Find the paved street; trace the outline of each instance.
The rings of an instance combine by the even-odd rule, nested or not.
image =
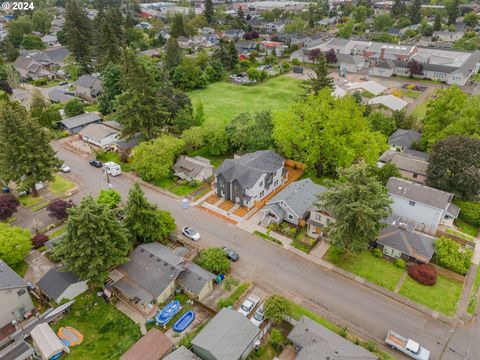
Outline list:
[[[196,208],[182,209],[179,199],[145,187],[144,190],[150,201],[157,203],[161,208],[170,211],[175,218],[178,226],[190,225],[197,229],[202,235],[200,246],[227,245],[239,253],[240,259],[233,267],[234,274],[251,281],[270,292],[283,293],[298,302],[303,302],[331,320],[362,332],[366,336],[372,337],[382,342],[388,330],[392,329],[419,342],[432,352],[432,359],[440,359],[450,337],[453,331],[453,327],[440,322],[330,271],[316,265],[300,257],[259,238],[225,221]],[[95,195],[102,189],[108,186],[101,170],[89,166],[87,159],[71,152],[56,144],[58,156],[73,169],[70,175],[74,177],[80,187],[80,192],[73,198],[77,202],[82,197],[89,194]],[[125,199],[132,182],[126,175],[110,179],[114,189],[120,192]],[[458,346],[466,353],[467,342],[464,336],[459,335]],[[25,219],[17,223],[21,225],[29,225],[33,219]],[[39,212],[35,216],[47,216]]]

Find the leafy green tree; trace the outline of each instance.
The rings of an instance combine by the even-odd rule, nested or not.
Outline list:
[[[395,18],[400,18],[404,16],[406,12],[406,8],[404,0],[395,0],[395,1],[390,11],[390,14]]]
[[[19,55],[19,51],[9,39],[8,36],[6,40],[5,38],[1,43],[0,41],[0,55],[2,55],[6,60],[10,62],[14,62],[17,58]],[[22,38],[23,40],[23,35]]]
[[[442,17],[439,11],[435,14],[434,21],[433,30],[436,31],[440,31],[442,27]]]
[[[113,189],[102,189],[99,194],[97,198],[97,202],[101,204],[106,205],[109,209],[113,209],[116,208],[120,204],[122,200],[121,196],[118,191],[117,191]]]
[[[28,34],[23,37],[22,46],[24,48],[28,50],[36,49],[39,50],[45,49],[45,45],[39,37],[32,34]]]
[[[269,340],[269,342],[274,349],[278,351],[282,350],[281,349],[281,347],[284,341],[284,338],[282,334],[279,330],[274,328],[271,332]]]
[[[439,265],[460,274],[465,275],[470,268],[472,264],[473,251],[469,248],[463,249],[461,247],[458,243],[453,240],[447,238],[441,237],[435,241],[435,245],[436,255]]]
[[[28,16],[19,16],[16,20],[10,22],[7,27],[8,31],[8,39],[15,47],[19,47],[22,43],[24,35],[30,34],[33,30],[33,26],[31,21]]]
[[[145,66],[137,58],[132,52],[126,51],[123,58],[122,87],[126,90],[116,97],[116,110],[115,117],[117,121],[123,125],[122,136],[129,139],[140,133],[143,139],[148,140],[154,138],[156,132],[166,124],[169,114],[161,103],[161,99],[158,95],[158,89],[154,78]]]
[[[224,125],[218,122],[211,121],[207,121],[203,126],[203,131],[205,142],[205,148],[209,154],[214,155],[221,155],[227,153],[229,149],[228,142],[228,137]]]
[[[189,58],[184,58],[180,64],[175,68],[172,79],[172,83],[178,88],[182,90],[189,90],[205,88],[208,84],[208,79],[205,73],[201,69],[198,65],[196,65],[194,60]]]
[[[377,237],[382,225],[381,220],[387,217],[391,212],[390,205],[391,201],[385,187],[372,176],[366,163],[362,162],[340,171],[340,181],[323,193],[319,206],[329,212],[334,217],[335,222],[327,228],[328,237],[333,245],[351,252],[359,252],[367,249],[370,243]]]
[[[59,161],[55,156],[55,152],[50,145],[48,136],[39,125],[27,113],[24,107],[16,102],[0,101],[0,178],[7,183],[11,181],[15,182],[21,189],[27,189],[31,188],[34,194],[38,195],[35,184],[39,182],[44,182],[53,180]]]
[[[203,127],[199,126],[195,126],[183,131],[181,138],[185,141],[185,148],[187,153],[196,150],[198,150],[205,146],[205,132]]]
[[[474,12],[470,12],[464,15],[464,22],[469,26],[473,26],[471,27],[478,25],[479,19],[478,20],[478,15]]]
[[[33,30],[37,31],[44,35],[49,33],[51,27],[51,23],[53,19],[53,17],[52,13],[45,9],[40,9],[33,12],[32,18]]]
[[[78,99],[74,98],[67,101],[64,106],[65,115],[69,117],[71,117],[79,115],[84,113],[84,105],[82,101]]]
[[[142,178],[148,181],[157,180],[169,176],[175,159],[182,151],[184,147],[184,141],[169,135],[163,135],[151,141],[141,143],[135,148],[134,163],[137,171]]]
[[[265,302],[263,307],[265,316],[266,319],[270,320],[275,324],[280,324],[284,320],[285,316],[289,316],[291,313],[291,305],[289,301],[283,297],[275,294],[270,296]]]
[[[270,111],[262,111],[253,115],[249,113],[243,113],[233,118],[231,122],[227,123],[225,129],[228,136],[231,149],[242,152],[251,152],[272,147],[272,134],[273,126]]]
[[[102,73],[102,84],[103,90],[102,94],[98,97],[99,108],[100,112],[105,115],[114,112],[115,108],[115,100],[118,95],[122,92],[121,80],[122,74],[122,67],[117,64],[109,63],[104,69]]]
[[[5,223],[0,223],[0,259],[10,266],[14,266],[22,262],[31,249],[31,234],[29,230],[25,229]]]
[[[383,186],[386,186],[390,177],[401,177],[401,174],[399,170],[394,163],[387,163],[381,167],[373,166],[371,167],[372,173]]]
[[[136,240],[138,242],[146,243],[153,242],[167,238],[176,227],[174,219],[169,212],[161,210],[154,204],[148,202],[139,184],[135,183],[129,192],[125,209],[125,217],[124,221],[127,228]]]
[[[421,0],[414,0],[411,5],[409,9],[409,16],[411,20],[412,24],[418,24],[422,20],[421,5],[422,5]]]
[[[370,123],[372,130],[380,132],[386,136],[390,136],[397,128],[396,124],[395,119],[380,112],[374,112],[368,115],[368,120]]]
[[[220,274],[221,273],[225,274],[229,272],[230,268],[230,262],[227,257],[225,251],[221,248],[215,247],[217,248],[210,248],[202,250],[199,255],[198,262],[199,265],[207,270],[216,274]]]
[[[35,91],[33,95],[33,99],[30,108],[30,116],[35,120],[43,127],[52,127],[56,125],[58,121],[61,121],[61,116],[58,110],[56,110],[53,106],[49,106],[39,91]]]
[[[357,6],[355,10],[353,11],[353,15],[355,22],[359,23],[363,23],[367,18],[369,14],[369,13],[368,9],[364,6]]]
[[[460,13],[459,8],[460,1],[458,0],[445,0],[444,3],[446,13],[447,11],[448,20],[448,24],[455,24],[458,17]]]
[[[311,169],[316,169],[317,176],[327,173],[335,173],[338,168],[349,166],[362,157],[368,164],[374,164],[380,154],[388,148],[385,136],[377,132],[371,131],[369,123],[352,97],[346,97],[338,99],[332,97],[330,89],[324,89],[317,96],[311,95],[305,101],[294,104],[287,110],[274,113],[273,118],[273,137],[279,149],[286,157],[303,162]]]
[[[55,257],[59,258],[65,266],[67,271],[71,271],[82,280],[87,280],[100,285],[107,279],[109,270],[113,267],[128,261],[127,255],[132,246],[125,229],[110,209],[106,205],[97,203],[91,196],[82,199],[79,205],[70,209],[66,227],[66,234],[63,240],[56,246],[54,251]]]
[[[93,37],[92,30],[92,23],[83,9],[83,3],[79,0],[67,0],[66,5],[66,12],[64,29],[67,40],[67,46],[76,62],[82,67],[84,71],[88,71],[91,62],[92,44]]]
[[[183,15],[178,13],[173,16],[171,24],[170,33],[171,36],[177,38],[181,36],[185,36],[187,35],[185,29]]]
[[[318,58],[318,62],[316,64],[314,68],[315,75],[310,77],[310,79],[306,81],[306,84],[310,93],[317,95],[322,89],[326,88],[333,89],[333,80],[330,76],[326,59],[324,55],[320,54]]]
[[[208,24],[213,24],[215,19],[215,11],[214,6],[212,0],[206,0],[205,5],[204,15],[207,20]]]
[[[452,136],[438,142],[434,147],[429,159],[429,165],[427,171],[427,184],[435,188],[454,193],[465,199],[471,199],[478,195],[480,191],[480,140],[477,138],[471,138],[463,136]]]
[[[166,46],[164,62],[164,66],[167,71],[172,74],[177,66],[181,63],[182,59],[181,49],[180,48],[178,42],[175,38],[171,37],[167,41]]]
[[[353,32],[353,28],[354,24],[352,20],[348,20],[348,21],[338,26],[338,30],[337,34],[340,38],[347,39],[351,38]]]
[[[381,15],[375,17],[373,25],[375,31],[387,31],[394,25],[394,21],[391,16],[389,13]]]

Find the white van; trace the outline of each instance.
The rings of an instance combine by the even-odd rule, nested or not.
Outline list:
[[[121,174],[121,166],[118,164],[114,162],[108,162],[103,165],[103,167],[104,171],[109,175],[113,176],[117,176]]]

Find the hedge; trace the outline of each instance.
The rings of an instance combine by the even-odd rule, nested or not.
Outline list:
[[[476,227],[480,227],[480,203],[478,202],[460,201],[456,203],[460,208],[460,210],[459,219],[471,225]]]
[[[450,239],[444,238],[443,237],[435,241],[436,254],[438,261],[439,265],[459,274],[465,275],[472,264],[471,260],[473,256],[473,253],[471,249],[462,249],[460,245],[456,242]]]

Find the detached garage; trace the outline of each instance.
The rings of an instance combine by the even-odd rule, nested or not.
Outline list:
[[[34,346],[41,355],[42,360],[54,360],[60,358],[64,350],[69,352],[69,349],[65,347],[63,343],[54,332],[47,323],[43,323],[38,325],[31,331],[31,335],[33,342]]]
[[[86,291],[88,288],[86,281],[81,281],[71,272],[63,272],[58,268],[52,268],[43,276],[37,284],[42,293],[55,302],[59,303],[64,299],[71,300]]]

